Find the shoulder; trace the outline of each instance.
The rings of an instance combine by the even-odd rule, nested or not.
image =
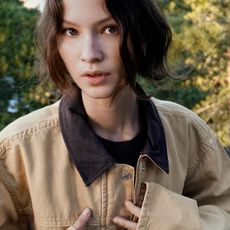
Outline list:
[[[213,145],[216,140],[216,136],[214,133],[206,123],[205,121],[200,118],[197,114],[185,107],[176,103],[169,101],[160,100],[155,98],[151,98],[156,107],[158,111],[160,117],[164,126],[164,127],[168,128],[169,127],[173,129],[173,132],[181,132],[191,137],[196,138],[196,137],[202,142],[206,145],[213,146]]]
[[[203,128],[207,128],[207,125],[199,116],[189,109],[181,105],[174,102],[156,99],[157,98],[152,98],[152,100],[156,107],[158,111],[160,116],[164,118],[165,117],[167,117],[169,119],[175,119],[177,118],[183,120],[181,121],[186,120],[187,122],[194,123],[199,123],[200,126],[201,124]]]
[[[153,101],[157,109],[163,125],[167,144],[167,148],[170,153],[169,157],[171,157],[177,155],[176,160],[180,159],[183,165],[187,165],[187,169],[188,175],[193,175],[194,171],[201,162],[203,162],[202,165],[207,164],[216,164],[216,162],[221,161],[222,156],[225,160],[227,155],[225,152],[223,147],[218,139],[216,135],[208,125],[196,114],[192,111],[176,103],[165,101],[160,100],[153,98]]]
[[[9,145],[20,140],[25,139],[25,138],[42,132],[45,130],[54,128],[59,126],[58,115],[59,100],[58,102],[40,109],[34,111],[24,116],[19,118],[13,122],[3,129],[0,133],[0,151],[2,151],[4,147],[5,148],[9,147]]]
[[[172,116],[177,116],[189,118],[190,116],[194,116],[195,115],[192,111],[185,107],[181,105],[171,101],[162,100],[154,98],[152,98],[153,103],[154,103],[157,108],[158,112],[162,114],[168,114]]]

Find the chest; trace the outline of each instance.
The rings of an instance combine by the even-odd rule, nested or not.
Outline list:
[[[104,173],[88,187],[84,184],[80,175],[74,166],[68,158],[62,158],[62,164],[55,164],[47,166],[44,163],[43,167],[38,165],[30,172],[29,187],[33,212],[34,223],[35,229],[65,229],[73,224],[79,214],[87,207],[91,208],[93,215],[88,224],[87,229],[116,229],[112,222],[113,217],[119,215],[130,219],[130,215],[124,207],[124,200],[131,200],[138,204],[143,198],[144,193],[142,185],[146,182],[154,183],[158,183],[178,193],[182,193],[184,182],[184,176],[167,174],[160,169],[152,162],[146,158],[138,161],[136,172],[132,166],[121,164],[117,164]]]

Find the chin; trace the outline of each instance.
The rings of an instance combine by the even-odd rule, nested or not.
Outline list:
[[[90,97],[94,99],[107,99],[111,98],[112,99],[114,95],[115,94],[100,94],[102,93],[98,94],[88,95]]]
[[[86,97],[89,97],[93,99],[107,99],[111,98],[112,99],[115,94],[115,90],[109,90],[97,89],[99,90],[95,89],[97,90],[87,91],[89,92],[85,91],[84,93]]]

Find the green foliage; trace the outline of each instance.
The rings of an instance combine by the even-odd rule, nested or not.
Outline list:
[[[187,24],[182,30],[181,36],[184,38],[182,44],[186,51],[186,55],[185,64],[193,67],[194,69],[190,85],[193,85],[202,90],[208,92],[207,97],[194,105],[193,109],[197,113],[211,126],[225,145],[230,145],[229,130],[230,129],[229,124],[229,108],[230,96],[228,76],[227,67],[228,60],[227,56],[227,52],[230,46],[230,15],[229,17],[230,7],[229,0],[214,0],[210,1],[196,0],[184,0],[184,2],[191,8],[184,17]]]
[[[140,78],[141,83],[151,95],[162,99],[171,100],[182,104],[198,113],[214,130],[225,145],[230,145],[229,130],[230,94],[229,89],[230,79],[230,73],[227,72],[227,64],[229,60],[227,56],[227,51],[230,50],[230,0],[158,0],[165,13],[172,28],[174,37],[173,42],[169,55],[169,64],[174,75],[182,80],[167,79],[161,82],[150,83]],[[50,103],[57,99],[58,93],[49,82],[46,88],[42,86],[38,87],[38,81],[33,73],[33,69],[35,53],[33,34],[36,20],[38,15],[38,11],[26,9],[18,0],[10,0],[6,1],[0,1],[0,67],[0,129],[13,120],[33,110]],[[11,111],[9,101],[13,99],[11,102]],[[15,100],[19,103],[12,104]]]
[[[205,98],[207,94],[203,91],[198,88],[193,86],[188,85],[187,86],[185,81],[177,80],[172,79],[168,78],[159,82],[154,82],[148,81],[142,78],[141,77],[138,81],[145,89],[148,93],[148,95],[154,96],[154,97],[176,102],[185,106],[190,109],[202,99],[200,98]]]
[[[37,15],[34,10],[28,10],[23,7],[18,1],[12,0],[7,1],[0,1],[0,18],[1,16],[0,25],[0,53],[1,51],[0,60],[1,67],[0,72],[0,76],[14,76],[15,79],[19,79],[28,78],[31,76],[31,72],[33,61],[34,46],[33,43],[33,31],[35,22]]]
[[[176,76],[181,76],[187,79],[180,82],[176,81],[171,81],[163,82],[164,89],[162,90],[162,83],[158,83],[161,87],[154,87],[149,91],[156,91],[153,94],[163,99],[170,99],[191,108],[206,121],[217,134],[221,140],[226,145],[230,145],[230,140],[229,136],[230,128],[230,108],[229,104],[230,100],[230,73],[227,72],[227,64],[229,60],[227,53],[230,47],[230,4],[229,0],[214,0],[210,1],[202,0],[163,0],[161,5],[173,29],[174,40],[173,45],[170,50],[169,61],[170,66]]]
[[[12,120],[28,111],[28,104],[22,104],[24,96],[29,91],[28,82],[32,75],[34,56],[34,45],[33,32],[35,23],[37,16],[37,12],[34,10],[28,10],[22,6],[21,2],[14,0],[9,0],[7,1],[0,1],[0,67],[0,99],[1,97],[0,106],[0,128],[2,128]],[[15,113],[11,113],[8,111],[9,105],[9,100],[20,101],[14,109]]]
[[[34,67],[36,51],[34,41],[34,32],[35,26],[39,12],[36,10],[25,8],[19,0],[9,0],[7,1],[0,1],[0,81],[0,130],[6,125],[17,118],[43,106],[50,103],[54,100],[54,96],[50,94],[49,89],[53,89],[49,84],[47,88],[37,86],[39,81],[34,75]]]

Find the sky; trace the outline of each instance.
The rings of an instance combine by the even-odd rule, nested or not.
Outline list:
[[[32,8],[39,7],[39,8],[41,11],[44,5],[45,0],[22,0],[25,2],[24,5],[29,8]]]

